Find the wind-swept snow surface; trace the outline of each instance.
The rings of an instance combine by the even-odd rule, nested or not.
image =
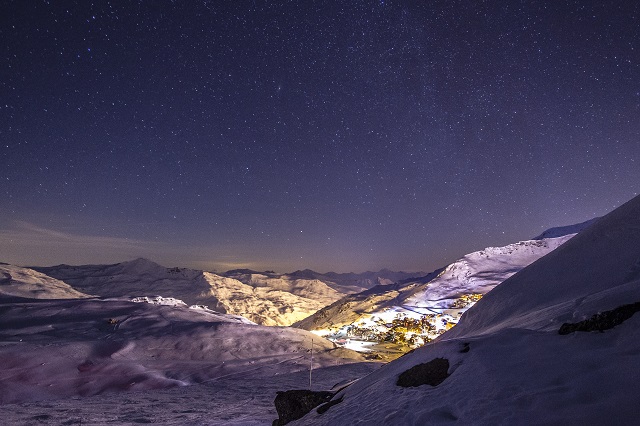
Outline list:
[[[343,400],[320,416],[315,410],[295,424],[319,425],[352,424],[383,425],[464,424],[589,424],[637,424],[640,413],[638,386],[640,373],[640,314],[634,315],[613,328],[598,332],[575,332],[564,336],[557,333],[564,322],[575,323],[620,306],[640,302],[640,196],[599,220],[565,244],[506,280],[466,312],[458,325],[435,341],[387,365],[344,390],[333,398]],[[421,364],[426,364],[438,358],[449,360],[448,377],[438,386],[402,387],[396,384],[401,373]]]
[[[311,346],[314,350],[313,367],[318,368],[362,361],[359,354],[335,346],[331,343],[303,330],[255,325],[243,318],[174,306],[116,300],[78,299],[65,301],[33,300],[2,297],[0,303],[0,403],[4,404],[79,396],[90,396],[107,392],[149,390],[215,382],[219,379],[237,376],[269,381],[274,375],[289,374],[309,369]],[[308,385],[308,379],[302,381],[299,386]]]

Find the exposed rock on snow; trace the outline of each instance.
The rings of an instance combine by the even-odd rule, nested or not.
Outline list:
[[[329,410],[332,406],[336,405],[342,402],[343,398],[339,397],[340,398],[333,399],[319,406],[316,410],[318,414],[322,414]]]
[[[282,426],[302,417],[314,408],[329,401],[333,396],[335,392],[323,391],[299,390],[278,391],[274,402],[279,418],[273,421],[273,426]]]
[[[587,332],[594,331],[602,331],[610,329],[621,324],[633,316],[636,312],[640,311],[640,302],[636,302],[636,303],[624,305],[614,309],[593,315],[591,318],[575,323],[565,323],[560,327],[559,332],[560,335],[564,335],[579,331],[583,331]]]
[[[449,376],[448,372],[449,368],[449,361],[444,358],[436,358],[426,363],[418,364],[403,372],[399,375],[396,385],[403,387],[415,387],[427,384],[434,387],[442,383]]]

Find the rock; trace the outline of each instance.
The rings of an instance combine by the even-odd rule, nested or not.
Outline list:
[[[443,382],[448,377],[449,361],[444,358],[436,358],[429,362],[416,365],[400,374],[396,385],[404,387],[415,387],[427,384],[432,386],[436,386]]]
[[[323,414],[331,408],[331,407],[340,403],[343,401],[343,396],[339,398],[334,400],[332,400],[318,407],[317,412],[319,414]]]
[[[564,323],[560,328],[558,332],[561,335],[566,335],[578,331],[603,331],[615,327],[633,316],[634,313],[640,311],[640,302],[636,302],[636,303],[624,305],[609,311],[602,312],[594,315],[590,318],[576,323]]]
[[[320,404],[327,403],[334,396],[334,392],[324,391],[298,390],[278,391],[274,402],[279,418],[273,421],[273,426],[281,426],[302,417]]]

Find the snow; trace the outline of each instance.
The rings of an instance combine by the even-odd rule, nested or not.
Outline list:
[[[636,315],[612,329],[601,332],[578,332],[563,336],[557,333],[562,323],[583,320],[597,313],[640,300],[640,196],[599,220],[553,252],[533,263],[502,283],[465,313],[458,325],[433,342],[387,365],[350,386],[334,398],[345,398],[322,416],[313,411],[304,418],[291,424],[308,425],[357,424],[378,425],[446,424],[454,421],[462,424],[588,424],[636,424],[640,409],[637,403],[640,353],[640,315]],[[425,385],[413,388],[403,388],[395,385],[399,374],[418,364],[427,362],[442,356],[450,361],[449,378],[436,387]]]
[[[384,270],[359,274],[339,274],[333,273],[321,274],[308,270],[285,274],[244,270],[234,270],[221,274],[185,268],[168,268],[146,259],[140,258],[131,261],[110,265],[85,265],[77,266],[61,265],[49,267],[31,267],[41,273],[62,281],[77,290],[101,297],[159,297],[180,300],[189,305],[202,305],[211,310],[236,315],[241,315],[258,324],[274,326],[285,326],[304,319],[323,307],[340,299],[349,291],[362,290],[360,286],[375,280],[386,282],[384,277],[408,277],[416,274]]]
[[[135,423],[144,418],[163,423],[194,421],[219,425],[228,415],[250,417],[252,424],[267,424],[277,417],[273,408],[274,392],[292,387],[307,387],[311,345],[313,340],[314,387],[328,388],[345,377],[356,378],[377,368],[376,364],[364,363],[357,353],[335,347],[329,342],[303,330],[279,327],[266,327],[248,323],[244,318],[186,308],[177,304],[134,303],[124,299],[27,300],[10,297],[0,297],[0,405],[0,411],[4,424],[31,423],[42,414],[49,424],[59,424],[82,417],[82,423],[99,424],[104,422]],[[177,401],[190,400],[192,406],[180,406]],[[128,401],[129,408],[119,412],[123,400]],[[95,395],[100,397],[85,403],[86,398]],[[246,407],[250,401],[255,407]]]
[[[463,257],[458,264],[422,281],[389,285],[392,306],[401,306],[399,301],[414,309],[427,293],[437,303],[457,295],[456,282],[464,282],[476,291],[490,287],[487,274],[477,272],[485,261],[517,253],[519,258],[535,261],[517,273],[512,262],[500,269],[510,276],[466,311],[458,325],[431,343],[385,365],[361,362],[363,357],[304,330],[251,324],[241,317],[217,313],[197,302],[189,309],[178,302],[183,298],[155,290],[168,287],[165,274],[173,274],[193,283],[199,275],[187,270],[158,268],[146,262],[110,266],[122,276],[141,278],[150,287],[138,304],[128,299],[73,298],[66,300],[28,299],[0,294],[0,414],[4,424],[137,424],[141,423],[235,425],[268,425],[277,417],[272,403],[277,390],[307,388],[313,338],[313,389],[327,390],[361,376],[333,399],[344,398],[321,416],[314,410],[291,425],[332,425],[513,424],[636,424],[640,411],[637,403],[640,353],[640,314],[605,332],[557,334],[562,323],[580,321],[597,313],[640,300],[640,196],[602,218],[552,251],[553,244],[534,243],[480,252]],[[449,377],[438,386],[399,387],[396,383],[401,372],[439,357],[450,360]],[[81,272],[94,278],[85,288],[108,289],[112,282],[104,266],[88,266]],[[549,250],[547,255],[537,260],[527,257],[539,249]],[[65,266],[57,269],[72,278],[80,272]],[[257,288],[236,280],[222,283],[232,293],[232,284]],[[374,306],[379,288],[364,295]],[[432,279],[439,278],[444,288],[436,289]],[[112,292],[127,288],[121,281]]]
[[[555,238],[566,235],[571,234],[576,234],[596,222],[600,218],[594,218],[584,222],[576,224],[564,226],[556,227],[548,229],[538,236],[532,239],[539,240],[547,238]]]
[[[257,323],[265,325],[289,325],[314,313],[325,305],[341,298],[343,294],[339,293],[317,280],[285,280],[278,277],[271,278],[260,274],[253,274],[241,277],[246,283],[234,278],[226,277],[204,271],[203,276],[210,288],[200,294],[200,298],[205,301],[207,297],[218,299],[216,309],[231,313],[243,315]]]
[[[296,388],[307,388],[309,371],[285,365],[267,366],[261,371],[252,370],[194,385],[152,390],[143,392],[107,392],[98,395],[0,405],[0,416],[6,425],[30,425],[37,424],[60,425],[69,424],[104,425],[138,425],[142,423],[152,423],[166,425],[216,425],[247,426],[269,425],[278,417],[273,403],[277,391]],[[370,363],[351,364],[323,367],[313,371],[313,389],[330,389],[335,385],[367,374],[380,366]]]
[[[400,329],[393,323],[406,318],[419,322],[420,330],[400,331],[412,347],[419,346],[426,340],[433,340],[457,323],[464,312],[474,305],[475,301],[521,269],[554,250],[572,238],[575,233],[552,238],[523,241],[501,247],[489,247],[466,255],[447,266],[417,281],[409,281],[392,285],[381,285],[359,294],[348,296],[294,325],[302,328],[319,332],[336,343],[343,338],[356,336],[375,341],[389,340],[389,333]],[[581,229],[581,225],[559,228],[565,231],[575,231]],[[553,232],[558,235],[560,229]]]
[[[405,272],[401,271],[397,272],[386,269],[382,269],[378,271],[368,271],[361,273],[336,273],[334,272],[320,273],[308,269],[300,271],[296,271],[282,277],[295,278],[318,279],[340,292],[347,294],[360,292],[375,286],[395,283],[417,277],[424,276],[425,272]]]
[[[150,297],[144,296],[142,297],[135,297],[131,299],[132,302],[139,303],[149,303],[157,305],[172,306],[188,306],[185,302],[181,300],[173,298],[165,298],[161,296]]]
[[[77,291],[64,282],[48,276],[32,269],[6,264],[0,264],[0,294],[10,296],[41,299],[60,299],[89,297],[87,294]]]
[[[371,347],[375,344],[371,342],[354,339],[347,339],[343,345],[345,348],[359,352],[370,352],[372,351]]]

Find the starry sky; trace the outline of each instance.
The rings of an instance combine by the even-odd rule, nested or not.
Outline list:
[[[338,272],[390,269],[431,271],[471,251],[531,238],[547,228],[580,222],[604,214],[638,194],[640,171],[640,1],[377,0],[373,1],[155,0],[133,1],[3,0],[0,9],[0,261],[25,265],[113,263],[144,256],[163,264],[222,271],[240,266],[286,272],[304,268]]]

